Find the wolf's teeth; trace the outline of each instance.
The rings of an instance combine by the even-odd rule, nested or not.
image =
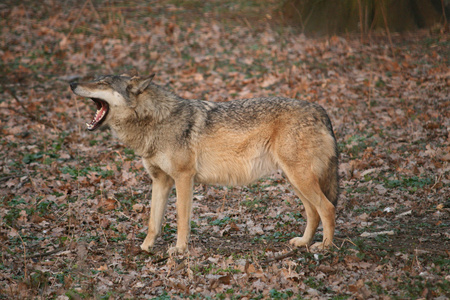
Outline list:
[[[106,112],[105,110],[97,110],[94,118],[96,120],[98,120],[104,117]]]

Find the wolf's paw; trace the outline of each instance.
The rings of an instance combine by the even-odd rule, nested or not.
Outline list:
[[[188,247],[182,247],[177,246],[173,247],[170,247],[168,250],[168,252],[169,256],[173,256],[179,254],[188,254],[189,252],[187,248]]]
[[[289,243],[290,244],[295,247],[307,246],[309,245],[309,241],[303,237],[295,237],[290,240]]]
[[[148,243],[146,245],[145,241],[144,243],[142,243],[140,247],[141,249],[142,250],[147,252],[151,252],[151,250],[149,249],[151,249],[153,245],[152,245]]]

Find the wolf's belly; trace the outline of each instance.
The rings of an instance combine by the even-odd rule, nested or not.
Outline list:
[[[206,154],[200,157],[197,166],[197,173],[194,180],[199,183],[227,185],[245,185],[253,182],[262,177],[270,174],[274,172],[279,168],[269,153],[263,151],[259,156],[253,155],[249,157],[248,155],[242,156],[220,155],[215,156]]]

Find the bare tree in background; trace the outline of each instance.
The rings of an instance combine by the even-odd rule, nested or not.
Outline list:
[[[444,28],[448,29],[447,21],[447,17],[450,13],[450,0],[341,0],[337,1],[333,0],[287,0],[283,6],[283,12],[286,17],[302,28],[305,33],[318,34],[334,34],[350,32],[359,32],[363,35],[380,29],[383,30],[399,32],[410,31],[422,28],[428,28],[438,24],[444,25]]]

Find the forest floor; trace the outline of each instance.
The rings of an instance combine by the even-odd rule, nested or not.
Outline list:
[[[440,32],[423,31],[400,35],[392,34],[392,44],[379,32],[361,42],[358,35],[310,38],[282,24],[274,1],[210,1],[199,6],[199,1],[52,1],[3,1],[0,5],[0,299],[170,299],[174,298],[211,299],[448,299],[450,295],[450,73],[449,68],[450,36]],[[95,109],[90,101],[74,96],[67,83],[74,80],[88,80],[96,75],[127,72],[135,69],[142,75],[156,73],[154,81],[186,98],[220,101],[242,98],[277,95],[317,102],[328,111],[334,127],[340,152],[341,193],[338,205],[335,246],[328,252],[311,253],[306,249],[292,250],[288,240],[303,233],[306,222],[303,206],[291,189],[283,174],[279,173],[244,187],[196,186],[189,256],[168,257],[166,250],[176,242],[175,193],[171,194],[161,237],[151,254],[139,250],[146,233],[150,203],[151,181],[138,157],[113,137],[109,131],[88,132],[84,125],[92,116]],[[321,240],[321,227],[315,239]]]

